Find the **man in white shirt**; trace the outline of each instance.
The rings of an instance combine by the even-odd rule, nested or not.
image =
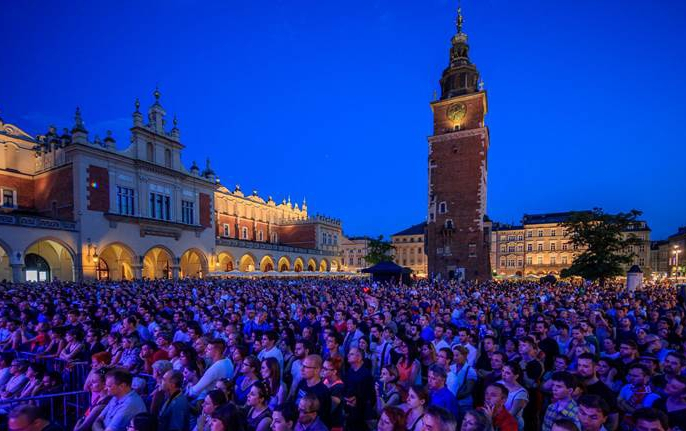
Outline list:
[[[282,352],[275,346],[278,340],[278,336],[275,332],[270,330],[265,332],[262,336],[262,349],[258,355],[258,359],[262,361],[267,358],[272,357],[276,359],[279,364],[280,370],[282,374],[283,372],[284,361]]]
[[[188,395],[193,398],[198,398],[205,395],[208,391],[214,388],[216,381],[225,378],[232,378],[234,367],[232,361],[228,358],[223,358],[223,353],[226,348],[226,344],[223,339],[217,338],[210,341],[205,349],[206,357],[210,360],[212,364],[206,371],[197,383],[188,390]]]
[[[478,351],[472,343],[472,336],[467,328],[459,328],[458,331],[459,345],[466,348],[468,353],[467,356],[467,362],[470,366],[474,366],[474,364],[477,358]]]

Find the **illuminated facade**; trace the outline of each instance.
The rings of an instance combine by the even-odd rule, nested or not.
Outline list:
[[[232,191],[220,184],[208,160],[202,172],[195,163],[187,170],[181,163],[183,147],[176,118],[169,130],[166,125],[166,114],[160,102],[160,92],[154,91],[155,100],[148,110],[146,122],[138,104],[132,116],[131,145],[120,151],[111,132],[103,140],[90,138],[78,108],[73,127],[60,133],[52,125],[46,134],[34,138],[15,126],[0,121],[0,192],[2,199],[0,210],[0,280],[62,280],[201,277],[215,271],[335,271],[339,269],[338,244],[341,233],[341,221],[321,216],[309,217],[305,201],[300,205],[285,200],[278,204],[271,198],[263,199],[255,192],[246,197],[238,186]]]
[[[366,268],[370,266],[366,261],[365,257],[369,254],[369,246],[371,238],[364,236],[359,236],[355,237],[343,237],[339,248],[341,260],[343,270],[347,272],[358,272],[362,269]]]
[[[426,223],[421,223],[396,233],[391,236],[392,245],[394,246],[394,262],[398,265],[412,269],[414,275],[421,277],[427,277],[427,257],[425,253],[425,235]]]
[[[534,275],[539,276],[550,274],[559,276],[562,270],[570,267],[578,251],[571,244],[561,224],[571,217],[572,211],[571,212],[553,213],[524,215],[521,225],[515,226],[494,223],[491,232],[491,266],[496,275],[505,277]],[[645,222],[639,221],[629,230],[623,234],[628,235],[634,235],[641,240],[642,244],[633,247],[630,251],[636,254],[633,261],[629,266],[638,265],[643,269],[644,273],[650,273],[650,230]]]

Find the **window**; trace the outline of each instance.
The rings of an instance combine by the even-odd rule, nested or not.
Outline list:
[[[156,193],[150,193],[150,217],[153,218],[163,220],[171,220],[170,203],[170,197],[162,194]]]
[[[187,224],[194,224],[194,202],[190,201],[182,200],[182,223]]]
[[[552,237],[556,236],[556,231],[555,229],[551,229],[550,236],[554,236]]]
[[[562,246],[562,250],[564,251],[568,250],[568,245],[567,243],[563,243]]]
[[[537,246],[537,251],[543,251],[543,243],[538,243]]]
[[[259,241],[263,241],[263,232],[261,229],[258,233],[258,235]]]
[[[242,227],[241,234],[242,239],[247,240],[248,238],[248,231],[247,227]]]
[[[500,261],[500,266],[502,267],[506,266],[506,261],[503,257]]]
[[[230,231],[229,224],[223,224],[223,236],[225,237],[229,237],[230,235]]]
[[[505,250],[507,250],[505,245],[502,245],[501,248],[501,252],[503,252],[503,253],[507,251]]]
[[[447,206],[446,202],[441,202],[439,205],[439,213],[442,214],[446,213],[447,211]]]
[[[538,231],[538,237],[543,237],[543,230],[541,229],[539,230]]]
[[[154,152],[154,147],[153,143],[149,142],[148,142],[146,147],[147,153],[146,155],[149,162],[153,162],[155,161]]]
[[[517,251],[518,252],[523,252],[523,245],[519,245],[516,247]]]
[[[417,253],[420,254],[422,253],[422,251],[421,247],[419,248],[417,248]]]
[[[529,243],[528,245],[527,243],[527,252],[532,252],[533,250],[533,244]]]
[[[15,206],[15,191],[10,189],[2,189],[2,206],[5,207],[10,208],[14,208]]]
[[[128,215],[134,215],[134,189],[120,186],[117,186],[117,206],[119,214]]]
[[[533,231],[527,231],[526,234],[527,238],[531,238],[533,235]]]
[[[523,260],[519,259],[518,262],[518,267],[522,267],[523,265]]]
[[[551,251],[555,251],[556,249],[556,243],[551,243],[550,245],[550,249]]]
[[[532,265],[532,257],[530,256],[529,255],[526,259],[527,266],[528,265]]]
[[[511,252],[509,253],[515,252],[515,246],[509,246],[508,248],[508,252]]]
[[[172,157],[171,150],[167,149],[165,149],[165,166],[169,168],[173,167],[172,166]]]
[[[362,258],[360,257],[358,257],[357,261],[357,265],[360,266],[362,265]]]
[[[555,256],[551,256],[550,259],[550,263],[551,265],[555,265],[556,263],[556,258]]]
[[[538,256],[537,259],[537,264],[540,265],[543,263],[543,258],[542,256]]]
[[[454,227],[452,219],[447,219],[445,223],[445,228],[448,229],[453,229]]]
[[[338,238],[337,234],[334,234],[333,239],[333,244],[336,245],[338,244]]]
[[[562,256],[561,259],[561,263],[564,265],[568,264],[568,257],[566,256]]]
[[[517,238],[518,240],[519,241],[523,241],[524,237],[521,233],[520,236],[519,234]]]

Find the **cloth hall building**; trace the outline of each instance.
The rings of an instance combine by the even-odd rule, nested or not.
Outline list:
[[[132,115],[131,144],[125,149],[118,149],[111,132],[102,140],[90,137],[78,108],[73,127],[59,132],[52,125],[45,134],[33,137],[14,125],[0,122],[0,280],[26,281],[39,280],[70,280],[201,277],[214,273],[266,271],[339,271],[338,245],[342,229],[340,220],[321,216],[309,217],[306,201],[299,205],[288,200],[277,203],[271,197],[264,199],[255,192],[246,195],[237,185],[232,191],[220,183],[208,160],[202,171],[195,163],[188,169],[182,165],[182,143],[176,119],[169,129],[165,120],[166,114],[160,102],[160,93],[156,90],[145,119],[138,102]]]

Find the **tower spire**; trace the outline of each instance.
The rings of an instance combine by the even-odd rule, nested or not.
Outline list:
[[[462,34],[463,19],[461,6],[461,2],[459,1],[458,0],[457,16],[456,20],[457,34]]]

